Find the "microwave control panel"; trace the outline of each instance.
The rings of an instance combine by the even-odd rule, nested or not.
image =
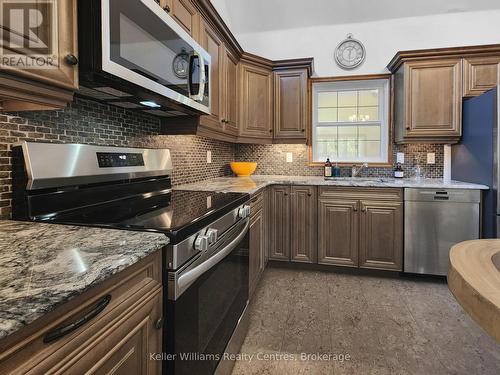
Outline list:
[[[144,161],[142,153],[124,153],[102,152],[96,153],[97,157],[98,164],[100,168],[119,167],[131,167],[144,166]]]

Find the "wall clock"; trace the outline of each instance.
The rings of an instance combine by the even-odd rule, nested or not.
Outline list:
[[[348,70],[353,69],[357,67],[362,64],[365,59],[366,55],[366,50],[361,42],[353,38],[352,34],[348,34],[345,40],[342,41],[336,48],[334,54],[335,60],[338,66],[344,69]]]
[[[182,52],[176,55],[172,63],[172,68],[174,73],[178,78],[183,79],[187,78],[188,72],[189,66],[188,68],[189,62],[189,55],[183,48]]]

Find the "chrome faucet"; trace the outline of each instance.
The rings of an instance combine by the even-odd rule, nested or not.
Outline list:
[[[359,168],[355,165],[352,166],[351,171],[351,176],[353,177],[357,177],[362,170],[369,167],[367,163],[363,163]]]

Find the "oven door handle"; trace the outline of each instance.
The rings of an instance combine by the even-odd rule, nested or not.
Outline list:
[[[230,253],[231,253],[244,237],[247,233],[249,228],[250,222],[247,217],[245,226],[242,230],[226,247],[222,249],[215,255],[196,267],[184,273],[178,278],[177,283],[177,295],[179,296],[191,285],[201,276],[220,262]]]

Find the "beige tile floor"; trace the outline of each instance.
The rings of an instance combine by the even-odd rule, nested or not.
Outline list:
[[[257,375],[406,374],[431,375],[435,374],[500,375],[500,346],[469,318],[454,299],[444,282],[428,280],[355,275],[342,273],[274,268],[267,268],[250,306],[250,328],[241,350],[241,354],[254,355],[253,360],[239,360],[233,370],[233,375]],[[300,356],[318,353],[330,354],[330,359],[319,360]],[[342,361],[334,358],[348,355],[351,359]],[[273,356],[269,359],[263,359],[264,355]]]

